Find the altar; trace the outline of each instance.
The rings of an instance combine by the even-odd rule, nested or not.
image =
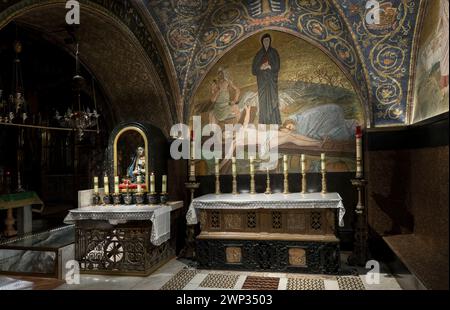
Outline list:
[[[123,275],[147,276],[176,255],[176,238],[178,222],[181,216],[183,202],[179,201],[156,205],[103,205],[89,206],[71,210],[65,219],[65,224],[75,224],[75,258],[79,263],[81,273]]]
[[[294,193],[286,194],[279,193],[270,195],[262,194],[209,194],[193,199],[186,217],[189,225],[200,223],[201,232],[196,239],[196,257],[200,268],[209,269],[259,270],[289,272],[336,274],[340,268],[339,241],[336,231],[336,225],[343,226],[343,219],[345,212],[341,196],[337,193]]]

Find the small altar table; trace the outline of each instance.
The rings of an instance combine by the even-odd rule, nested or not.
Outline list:
[[[279,193],[270,195],[262,194],[222,194],[218,195],[210,194],[196,198],[192,202],[186,216],[188,224],[200,223],[201,232],[197,237],[197,246],[196,257],[199,263],[199,268],[212,268],[280,271],[295,272],[324,273],[330,274],[337,273],[340,267],[339,242],[336,231],[336,223],[343,227],[343,219],[345,212],[341,196],[337,193],[311,193],[303,194],[299,193],[285,194]]]
[[[75,258],[80,264],[80,269],[82,273],[129,275],[148,275],[170,259],[175,256],[176,244],[177,221],[180,217],[183,202],[169,202],[165,205],[123,205],[89,206],[71,210],[63,222],[67,224],[75,224]]]
[[[13,236],[17,234],[21,235],[33,232],[32,231],[32,205],[43,205],[42,201],[35,192],[20,192],[16,193],[0,195],[0,210],[8,210],[7,215],[6,223],[5,236]],[[18,232],[14,231],[13,226],[15,222],[13,215],[13,209],[18,208],[17,215],[18,219],[17,222],[17,226]]]

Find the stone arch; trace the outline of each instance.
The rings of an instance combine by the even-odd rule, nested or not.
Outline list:
[[[209,64],[205,74],[202,77],[198,84],[195,88],[189,102],[189,107],[191,107],[194,101],[197,92],[205,79],[208,75],[217,65],[221,60],[223,58],[233,51],[236,47],[245,41],[251,39],[256,36],[259,36],[263,33],[270,30],[287,34],[295,38],[300,39],[323,52],[339,69],[343,75],[347,78],[348,82],[352,85],[353,89],[357,95],[359,105],[363,113],[364,123],[360,125],[368,126],[371,116],[368,112],[371,108],[367,106],[368,102],[364,100],[364,96],[361,94],[361,90],[352,78],[349,72],[345,70],[340,62],[325,48],[316,42],[294,31],[290,31],[283,28],[273,26],[271,27],[265,27],[264,29],[260,29],[252,33],[247,34],[238,40],[231,46],[226,49],[222,54]]]
[[[213,8],[197,34],[197,43],[192,52],[188,71],[186,76],[182,94],[184,101],[184,120],[188,116],[190,103],[197,87],[211,67],[210,63],[215,62],[225,53],[247,37],[264,29],[275,29],[293,34],[319,47],[331,57],[351,79],[357,87],[364,108],[366,120],[366,126],[370,128],[372,117],[369,96],[369,91],[366,68],[361,58],[361,54],[356,47],[353,36],[342,16],[336,8],[334,2],[324,1],[321,8],[316,11],[299,6],[291,8],[292,15],[283,24],[277,21],[260,24],[252,24],[253,20],[246,16],[243,4],[235,4],[237,10],[241,12],[241,16],[232,23],[218,24],[213,21],[216,11],[230,9],[225,5]],[[202,44],[201,39],[212,27],[220,33],[233,27],[244,29],[236,39],[220,48],[216,48],[213,44]],[[210,49],[214,49],[214,55],[208,64],[203,67],[196,66],[196,59]],[[325,35],[313,36],[308,28],[310,24],[315,22],[321,27]],[[330,28],[333,21],[336,25],[335,29]],[[350,61],[345,60],[347,54]]]

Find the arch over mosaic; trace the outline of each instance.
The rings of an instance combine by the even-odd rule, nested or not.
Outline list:
[[[194,92],[209,70],[225,52],[247,37],[263,28],[275,28],[296,34],[322,47],[344,70],[358,87],[361,98],[366,104],[366,113],[371,116],[367,123],[376,126],[403,125],[408,123],[409,104],[414,100],[410,78],[412,71],[417,30],[416,26],[421,13],[422,0],[378,0],[381,9],[380,23],[376,25],[367,23],[366,16],[369,11],[365,7],[365,1],[351,0],[233,0],[226,1],[190,0],[145,0],[140,3],[128,0],[121,1],[105,0],[89,0],[102,6],[111,12],[127,25],[142,45],[152,61],[163,86],[170,107],[173,120],[180,120],[178,116],[187,117]],[[5,0],[0,3],[0,15],[2,19],[13,14],[14,10],[46,1],[32,0]],[[160,44],[165,53],[157,52]],[[146,6],[145,10],[139,10],[138,6]],[[177,106],[181,99],[183,106]],[[167,54],[171,59],[164,59]]]
[[[362,99],[368,103],[366,109],[372,116],[370,121],[376,126],[404,124],[407,120],[407,105],[409,101],[409,76],[415,30],[414,22],[418,16],[420,0],[394,1],[383,0],[378,2],[386,14],[381,14],[381,24],[375,27],[366,24],[365,17],[367,12],[364,1],[348,0],[343,1],[329,0],[314,1],[308,0],[237,0],[231,1],[147,0],[145,2],[161,33],[163,33],[167,42],[177,42],[178,46],[171,43],[166,45],[178,75],[177,79],[184,101],[184,117],[188,114],[188,106],[195,90],[210,68],[224,53],[244,38],[265,27],[275,27],[296,33],[318,44],[339,62],[359,87]],[[393,42],[400,42],[402,48],[395,48]],[[176,25],[170,22],[177,19]],[[196,11],[196,15],[189,13]]]

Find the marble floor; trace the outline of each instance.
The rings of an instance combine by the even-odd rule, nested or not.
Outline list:
[[[348,271],[349,276],[308,275],[287,273],[245,272],[213,270],[199,270],[194,268],[192,261],[173,259],[149,276],[145,277],[115,276],[81,275],[80,284],[63,284],[55,289],[60,290],[149,290],[172,289],[195,290],[228,289],[244,289],[313,290],[319,289],[332,290],[354,289],[377,290],[397,290],[401,288],[393,275],[388,272],[384,265],[380,265],[379,281],[369,281],[377,279],[372,277],[367,281],[366,276],[367,270],[363,268],[355,268],[347,266],[343,262],[343,269]]]

